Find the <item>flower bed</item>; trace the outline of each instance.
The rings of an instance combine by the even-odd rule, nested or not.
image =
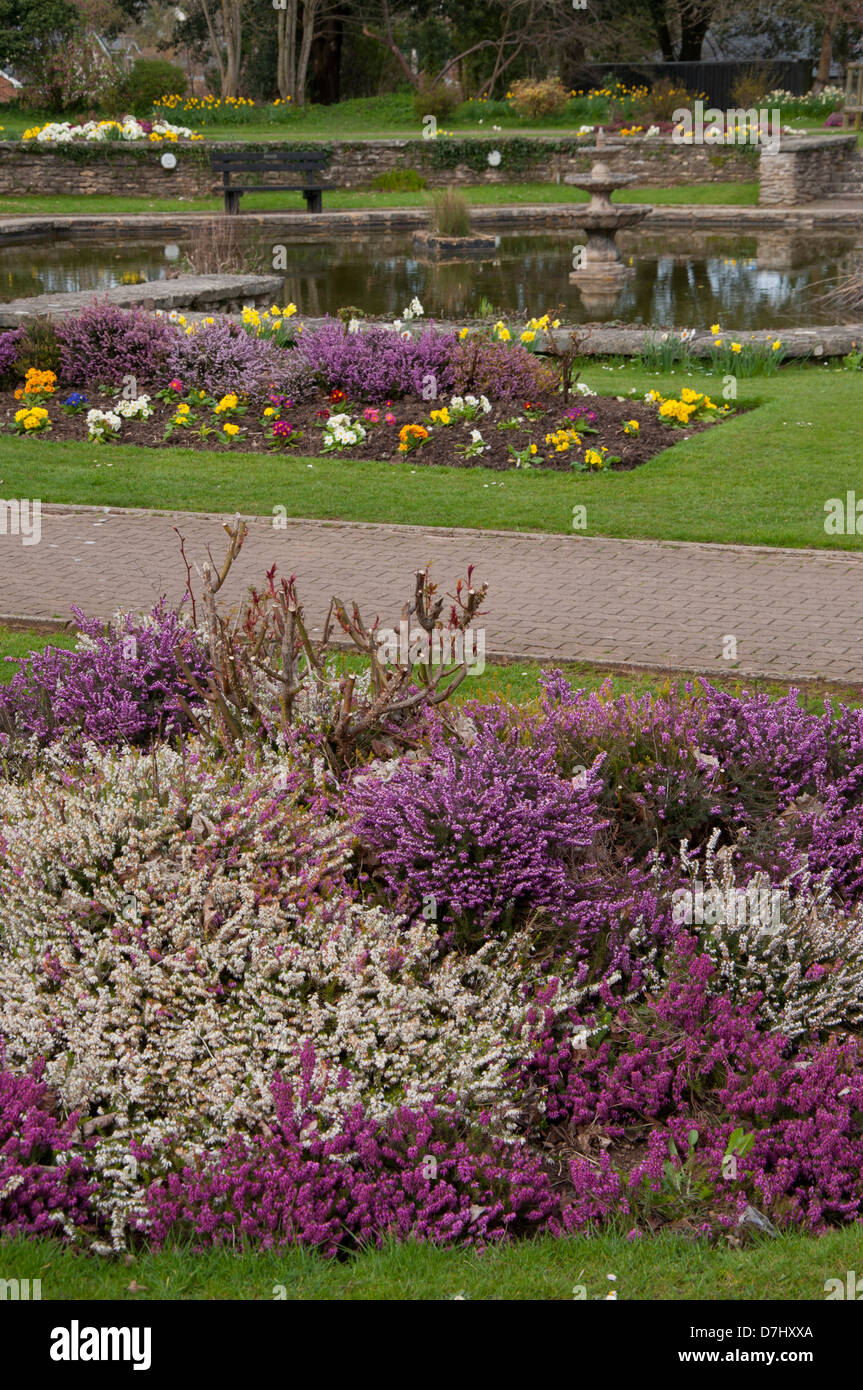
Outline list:
[[[162,448],[166,444],[259,452],[344,453],[356,458],[442,466],[593,471],[635,468],[675,441],[675,431],[700,432],[728,414],[731,408],[689,388],[667,401],[656,391],[643,399],[598,397],[570,376],[569,360],[543,359],[534,348],[547,319],[532,320],[517,337],[501,322],[486,338],[415,330],[404,325],[423,313],[416,301],[392,327],[375,326],[362,333],[335,321],[305,333],[293,305],[245,311],[241,321],[212,318],[192,324],[176,312],[166,318],[100,304],[61,324],[56,331],[58,371],[29,367],[19,385],[0,395],[0,425],[31,436],[128,443]],[[14,382],[16,353],[22,354],[20,329],[7,350],[0,334],[0,363],[7,361],[6,380]]]
[[[839,707],[808,715],[795,702],[692,686],[664,697],[585,696],[552,672],[534,708],[472,702],[447,716],[444,668],[399,666],[355,610],[336,602],[335,619],[372,662],[364,674],[339,675],[306,630],[294,582],[270,573],[235,618],[219,613],[210,577],[184,628],[162,607],[103,632],[82,620],[81,650],[30,658],[0,700],[0,1229],[90,1242],[99,1250],[190,1235],[195,1245],[307,1245],[329,1255],[389,1236],[481,1245],[539,1230],[564,1233],[624,1216],[633,1237],[669,1225],[721,1240],[753,1205],[772,1224],[817,1230],[863,1220],[863,711]],[[481,617],[485,591],[468,575],[445,606],[422,574],[410,609],[422,632],[466,640]],[[240,524],[229,529],[228,571],[246,534]]]

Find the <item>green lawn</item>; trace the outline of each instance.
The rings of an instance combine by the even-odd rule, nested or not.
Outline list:
[[[193,1254],[179,1248],[158,1254],[142,1253],[132,1265],[73,1253],[48,1240],[6,1241],[0,1248],[4,1278],[41,1279],[42,1300],[118,1300],[127,1301],[221,1299],[246,1300],[358,1300],[539,1299],[543,1300],[602,1299],[613,1289],[619,1300],[824,1300],[825,1282],[859,1268],[861,1237],[859,1227],[814,1238],[793,1234],[731,1250],[669,1235],[630,1241],[623,1235],[560,1239],[547,1237],[477,1253],[412,1244],[391,1245],[343,1261],[327,1260],[305,1250],[236,1254],[226,1251]]]
[[[215,212],[224,210],[222,197],[185,199],[60,194],[8,196],[0,197],[0,214],[78,215],[129,215],[135,213]],[[681,185],[673,187],[630,190],[615,196],[615,201],[650,203],[658,205],[757,205],[759,184],[752,182]],[[587,200],[588,194],[569,186],[552,183],[520,183],[512,184],[466,186],[463,191],[472,206],[498,206],[581,203]],[[365,189],[326,194],[324,211],[426,206],[429,192],[387,192]],[[301,193],[247,194],[242,203],[242,211],[305,211]]]
[[[684,687],[687,678],[672,671],[640,671],[633,668],[581,662],[532,662],[522,661],[486,663],[485,671],[464,680],[454,696],[457,704],[474,699],[489,700],[498,696],[510,703],[526,704],[536,701],[540,693],[540,674],[546,668],[560,669],[575,688],[594,692],[609,680],[612,695],[633,694],[637,696],[647,693],[665,696],[673,688]],[[46,633],[29,630],[13,631],[0,626],[0,685],[11,681],[18,666],[3,658],[18,658],[52,645],[67,648],[74,647],[76,639],[74,633]],[[863,693],[857,686],[843,686],[822,681],[798,682],[798,703],[809,712],[822,714],[826,698],[852,706],[863,704]],[[787,682],[753,679],[742,680],[720,675],[710,678],[712,684],[735,695],[744,690],[762,693],[774,700],[785,696],[790,688]],[[335,655],[339,669],[359,671],[368,663],[362,656],[339,650]]]
[[[684,431],[669,431],[670,447],[636,470],[588,475],[514,470],[503,474],[479,468],[458,469],[353,461],[348,456],[314,458],[105,445],[4,436],[0,448],[4,495],[38,497],[41,501],[267,515],[283,504],[289,516],[559,533],[570,531],[574,505],[587,506],[586,534],[855,550],[863,548],[861,536],[825,534],[825,502],[859,486],[859,440],[863,434],[863,378],[858,372],[820,365],[789,365],[775,377],[740,381],[738,405],[753,407],[705,433],[686,439]],[[629,363],[617,367],[592,361],[581,378],[603,393],[624,395],[657,387],[667,393],[689,383],[719,394],[720,382],[709,376],[651,376]]]

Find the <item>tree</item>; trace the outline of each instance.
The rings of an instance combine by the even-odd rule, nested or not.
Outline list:
[[[60,48],[66,39],[78,29],[80,22],[78,12],[68,0],[0,0],[0,62],[26,70],[28,63],[38,60],[39,55],[54,52]]]

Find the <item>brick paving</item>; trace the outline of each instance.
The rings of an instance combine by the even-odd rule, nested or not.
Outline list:
[[[471,562],[490,587],[484,620],[488,655],[558,660],[571,659],[696,671],[863,682],[863,555],[682,543],[293,520],[276,530],[269,518],[249,518],[249,538],[223,595],[231,603],[275,561],[282,573],[294,572],[311,627],[321,623],[330,595],[358,602],[365,618],[380,615],[382,625],[397,626],[401,603],[412,594],[414,571],[429,562],[440,585],[448,590]],[[147,608],[163,593],[176,603],[183,595],[184,577],[174,525],[185,535],[190,559],[200,563],[209,545],[217,560],[223,554],[223,517],[193,513],[178,514],[45,506],[40,544],[25,546],[19,536],[0,535],[0,617],[67,618],[73,601],[91,614],[108,617],[119,608]]]

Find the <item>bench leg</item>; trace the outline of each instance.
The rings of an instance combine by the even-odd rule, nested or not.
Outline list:
[[[239,200],[241,195],[237,192],[232,190],[225,190],[225,212],[229,215],[235,215],[239,213]]]
[[[322,210],[322,192],[319,190],[304,190],[303,194],[306,204],[306,210],[310,213],[320,213]]]

